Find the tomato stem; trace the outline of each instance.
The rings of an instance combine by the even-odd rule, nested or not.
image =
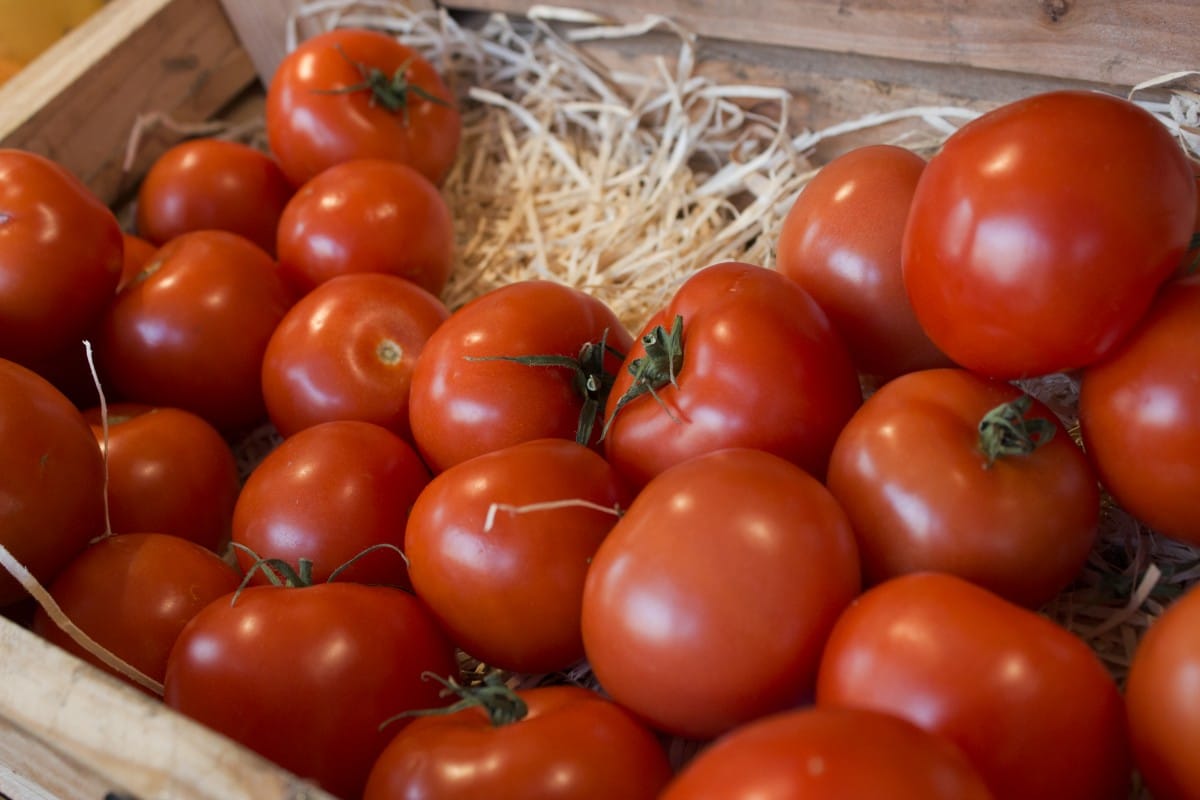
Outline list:
[[[978,426],[980,448],[987,460],[988,467],[995,463],[997,458],[1027,455],[1051,440],[1055,433],[1055,425],[1048,419],[1026,416],[1032,406],[1032,398],[1026,393],[1011,401],[1001,404],[986,412]]]
[[[463,686],[451,677],[447,679],[428,671],[421,674],[423,679],[436,681],[444,687],[440,693],[442,697],[456,696],[460,698],[457,702],[441,708],[411,710],[399,713],[381,723],[380,728],[401,719],[422,716],[447,715],[473,707],[480,707],[486,712],[492,725],[498,727],[514,723],[524,719],[528,712],[528,707],[516,692],[505,684],[498,673],[492,672],[486,675],[481,686]]]
[[[324,94],[344,94],[367,90],[370,94],[370,103],[381,105],[392,113],[399,111],[403,116],[405,125],[409,124],[409,110],[412,96],[449,108],[449,103],[408,80],[408,71],[413,59],[407,59],[390,77],[381,69],[351,59],[340,45],[334,45],[338,51],[358,72],[363,80],[359,83],[336,89],[312,91]]]
[[[644,394],[650,394],[676,423],[680,422],[657,394],[657,390],[669,385],[677,386],[676,377],[683,363],[682,317],[677,314],[669,331],[659,324],[642,337],[641,341],[646,355],[634,359],[627,368],[634,378],[630,387],[620,398],[605,424],[601,437],[604,439],[617,413],[629,402]]]

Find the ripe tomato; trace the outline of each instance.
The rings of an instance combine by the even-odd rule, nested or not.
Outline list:
[[[285,437],[317,423],[339,419],[357,419],[381,425],[406,438],[411,438],[408,414],[410,385],[415,362],[425,343],[450,313],[440,300],[411,282],[392,275],[363,273],[336,277],[320,285],[291,308],[272,334],[263,357],[262,387],[269,418]]]
[[[1115,682],[1087,644],[1053,622],[954,575],[930,572],[894,578],[864,592],[840,617],[828,639],[820,666],[816,695],[817,705],[872,709],[895,714],[956,743],[979,771],[998,800],[1102,800],[1128,797],[1131,764],[1123,702]]]
[[[810,707],[779,713],[735,729],[704,750],[688,764],[660,796],[662,800],[846,800],[853,798],[888,798],[892,800],[991,800],[992,796],[980,776],[958,748],[946,740],[894,715],[860,709]]]
[[[570,685],[548,686],[515,692],[504,687],[504,694],[496,700],[491,697],[500,688],[494,685],[467,691],[484,702],[449,715],[420,717],[407,725],[384,750],[370,774],[363,800],[390,800],[403,797],[437,798],[441,800],[473,800],[477,798],[522,798],[526,800],[614,800],[653,800],[672,774],[665,752],[654,735],[618,706],[588,690]]]
[[[1087,459],[1048,407],[1009,384],[991,380],[960,369],[949,368],[914,372],[892,380],[871,396],[842,430],[831,457],[827,486],[847,511],[856,534],[866,583],[873,584],[902,573],[929,570],[950,571],[1025,606],[1038,607],[1062,591],[1079,573],[1095,540],[1100,504],[1096,476]],[[1008,424],[993,424],[994,410],[1002,407],[1014,415]],[[1010,404],[1019,400],[1030,404],[1024,414]],[[1001,452],[991,457],[986,448],[1001,445]]]
[[[1079,417],[1084,446],[1095,464],[1103,485],[1123,508],[1166,535],[1194,545],[1200,545],[1200,508],[1196,502],[1200,489],[1200,368],[1200,277],[1190,277],[1166,285],[1137,330],[1108,358],[1083,370],[1080,382]]]
[[[124,255],[121,275],[117,287],[118,293],[127,284],[138,276],[152,259],[157,249],[156,245],[145,239],[134,234],[123,233]]]
[[[828,491],[809,474],[777,456],[751,449],[730,449],[700,456],[664,471],[645,487],[596,552],[584,586],[582,628],[586,654],[601,685],[617,701],[665,732],[705,739],[804,699],[812,689],[821,648],[837,616],[860,589],[859,567],[849,521]]]
[[[122,266],[122,234],[115,216],[85,185],[59,165],[39,155],[15,149],[0,149],[0,282],[0,357],[28,364],[59,353],[82,340],[113,297]]]
[[[613,510],[627,506],[627,494],[614,470],[595,451],[566,439],[544,439],[518,444],[462,462],[440,473],[418,497],[408,521],[404,542],[413,586],[460,648],[493,667],[527,673],[561,671],[584,656],[580,627],[580,608],[585,576],[597,547],[617,521],[616,515],[580,505],[540,509],[535,504],[577,500]]]
[[[287,439],[263,459],[247,478],[234,508],[232,542],[248,547],[258,557],[281,559],[299,571],[301,558],[313,562],[313,580],[320,582],[369,547],[379,544],[403,545],[405,525],[412,504],[429,480],[429,473],[411,446],[393,433],[375,424],[357,421],[332,421],[307,428]],[[363,556],[341,574],[344,580],[391,585],[408,585],[403,559],[395,550],[382,549]],[[255,559],[240,549],[237,555],[243,570],[249,570]],[[256,571],[258,583],[267,579]]]
[[[0,498],[0,543],[43,584],[48,584],[92,539],[104,531],[104,464],[90,429],[77,408],[45,379],[15,363],[0,358],[0,474],[4,475]],[[26,597],[25,590],[5,571],[0,569],[0,608]]]
[[[1187,249],[1196,214],[1196,183],[1186,155],[1164,125],[1134,103],[1095,91],[1058,91],[1025,98],[992,111],[960,128],[930,161],[918,183],[906,228],[902,258],[903,279],[916,315],[932,340],[958,364],[998,378],[1028,377],[1081,367],[1108,354],[1137,323],[1160,285],[1177,268]]]
[[[109,407],[107,454],[109,518],[112,531],[117,534],[152,532],[181,537],[219,553],[229,541],[234,504],[241,486],[233,451],[217,429],[197,415],[182,410],[119,402]],[[98,406],[83,412],[104,452],[104,427]]]
[[[69,563],[49,587],[51,595],[69,619],[97,643],[160,684],[165,677],[168,655],[183,626],[209,602],[233,592],[241,582],[237,571],[211,551],[176,536],[158,533],[136,533],[104,537],[88,547]],[[39,607],[31,627],[41,636],[100,668],[126,679],[78,644]]]
[[[139,187],[136,205],[136,228],[143,237],[160,245],[186,232],[208,229],[226,230],[244,236],[269,253],[275,253],[275,239],[279,218],[293,191],[293,187],[279,166],[271,156],[245,143],[210,138],[199,138],[182,142],[168,149],[152,164]]]
[[[727,262],[710,266],[693,275],[680,287],[663,312],[646,324],[640,341],[631,349],[608,397],[606,416],[611,422],[605,442],[606,457],[632,482],[639,486],[668,467],[700,454],[727,447],[754,447],[779,455],[823,479],[836,434],[863,401],[858,377],[846,347],[816,303],[797,284],[774,271],[745,263]],[[624,404],[627,391],[636,390],[634,373],[645,369],[651,377],[641,388],[645,392]],[[675,319],[683,320],[675,354],[669,353],[671,336],[667,332]]]
[[[900,268],[901,240],[915,188],[926,161],[908,149],[891,145],[871,145],[854,149],[826,164],[800,193],[783,222],[777,242],[777,269],[800,284],[817,302],[844,339],[860,372],[886,379],[918,369],[951,365],[948,358],[934,346],[917,321],[905,291]]]
[[[423,672],[454,676],[458,668],[453,649],[418,599],[399,589],[350,583],[329,583],[299,588],[251,586],[236,597],[218,598],[198,613],[183,629],[168,659],[164,699],[168,705],[342,798],[360,797],[372,765],[397,730],[380,724],[399,712],[443,705],[437,685],[422,679]]]
[[[452,95],[433,66],[416,51],[383,32],[342,27],[302,41],[278,66],[268,86],[265,113],[269,147],[294,185],[298,186],[330,166],[356,158],[386,158],[410,165],[439,186],[455,161],[463,125]]]
[[[355,159],[330,167],[302,185],[283,210],[278,227],[279,269],[289,284],[300,294],[335,276],[351,273],[374,272],[394,274],[407,279],[436,295],[441,293],[452,270],[454,255],[453,219],[446,203],[435,185],[414,169],[403,164],[379,159]]]
[[[261,362],[269,337],[293,301],[268,254],[242,236],[211,229],[183,234],[158,250],[152,262],[118,294],[102,322],[97,340],[97,355],[107,382],[124,400],[191,410],[225,432],[246,428],[266,418],[261,389]]]
[[[414,441],[434,473],[474,456],[524,441],[550,437],[576,439],[584,407],[598,405],[597,419],[603,408],[603,398],[622,357],[595,347],[602,341],[619,355],[630,351],[632,339],[610,308],[589,294],[556,282],[535,280],[511,283],[484,294],[454,312],[429,339],[414,368],[410,399],[410,419]],[[530,365],[511,361],[511,357],[550,356],[566,361],[579,358],[585,347],[590,352],[581,371],[566,365]],[[602,426],[598,421],[587,441],[595,444]]]

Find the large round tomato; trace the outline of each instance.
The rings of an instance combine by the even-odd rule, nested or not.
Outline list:
[[[268,86],[265,113],[269,145],[289,179],[298,186],[332,165],[356,158],[388,158],[411,166],[440,186],[455,161],[463,125],[454,99],[434,67],[413,49],[382,32],[344,27],[318,35],[301,42],[279,65]]]
[[[617,521],[614,512],[627,505],[626,494],[615,471],[593,450],[566,439],[545,439],[518,444],[462,462],[440,473],[418,497],[407,522],[405,546],[413,586],[460,648],[493,667],[530,673],[564,670],[584,656],[580,627],[580,608],[585,576],[597,547]]]
[[[949,359],[932,344],[913,313],[903,284],[900,262],[901,243],[913,193],[926,161],[909,149],[891,145],[871,145],[854,149],[826,164],[800,193],[783,222],[777,242],[777,269],[799,283],[817,302],[846,341],[859,371],[885,379],[917,369],[950,365]]]
[[[376,272],[399,275],[435,295],[442,293],[454,262],[454,235],[451,211],[435,185],[413,168],[393,161],[359,158],[332,166],[302,185],[283,211],[277,233],[280,271],[297,293],[303,293],[333,277],[349,273]]]
[[[522,798],[526,800],[653,800],[672,773],[665,752],[653,734],[620,707],[586,689],[569,685],[549,686],[516,692],[508,690],[494,700],[497,686],[467,691],[483,703],[446,716],[427,716],[411,722],[389,743],[371,772],[363,800],[393,800],[397,798],[437,798],[441,800],[475,800],[479,798]]]
[[[917,371],[892,380],[871,396],[842,430],[832,453],[827,485],[849,514],[858,543],[866,582],[872,584],[905,572],[940,570],[955,573],[1020,604],[1036,608],[1056,595],[1080,573],[1095,539],[1100,503],[1096,476],[1087,459],[1049,408],[1008,383],[990,380],[959,368]]]
[[[1109,353],[1142,317],[1160,284],[1178,267],[1188,246],[1196,214],[1196,183],[1184,152],[1166,128],[1152,114],[1121,98],[1090,91],[1058,91],[1025,98],[990,112],[960,128],[930,161],[917,185],[905,233],[902,258],[903,278],[916,315],[932,340],[958,364],[998,378],[1028,377],[1081,367]]]
[[[744,263],[728,262],[703,268],[680,287],[663,312],[652,319],[631,351],[608,397],[606,416],[611,422],[605,442],[606,457],[633,482],[640,485],[668,467],[700,454],[727,447],[752,447],[775,453],[823,479],[832,446],[841,428],[863,401],[859,381],[847,348],[815,301],[798,285],[775,271]],[[682,321],[676,333],[674,320]]]
[[[944,573],[926,572],[896,577],[864,592],[840,617],[826,643],[817,683],[817,705],[859,707],[895,714],[956,743],[979,771],[998,800],[1123,800],[1128,797],[1131,763],[1123,702],[1114,680],[1086,643],[1051,621],[963,579]]]
[[[892,800],[991,800],[992,795],[975,769],[954,744],[897,716],[863,709],[810,707],[776,714],[733,730],[704,750],[687,765],[661,796],[661,800],[844,800],[854,798],[888,798]]]
[[[454,651],[422,604],[409,593],[395,588],[347,583],[329,583],[300,588],[251,586],[235,597],[218,598],[198,613],[183,629],[168,659],[164,699],[168,705],[255,751],[301,777],[310,779],[340,798],[360,797],[371,767],[397,729],[381,723],[402,712],[444,705],[437,684],[421,678],[424,672],[453,677],[458,673]]]
[[[0,473],[4,476],[0,491],[0,543],[43,584],[49,583],[93,538],[104,532],[104,464],[91,431],[77,408],[45,379],[13,362],[0,359]],[[25,597],[24,589],[5,571],[0,569],[0,608]]]
[[[550,437],[576,439],[581,427],[581,413],[593,408],[597,422],[584,440],[594,443],[601,433],[604,396],[624,356],[632,346],[631,338],[611,309],[591,295],[557,282],[538,280],[511,283],[482,295],[459,309],[430,337],[415,366],[411,384],[410,417],[414,442],[435,473],[465,459],[524,441]],[[519,363],[512,358],[531,358],[533,363]],[[554,363],[544,363],[540,357],[549,357]]]
[[[1138,329],[1108,358],[1083,370],[1080,382],[1079,419],[1084,446],[1095,464],[1102,483],[1123,508],[1166,535],[1200,546],[1200,427],[1200,326],[1200,277],[1190,277],[1166,285]]]
[[[76,178],[60,166],[37,154],[13,149],[0,149],[0,357],[28,363],[56,354],[83,339],[112,298],[123,266],[122,234],[114,214]]]
[[[811,693],[821,648],[836,618],[861,588],[853,534],[844,512],[819,481],[795,465],[769,453],[748,449],[729,449],[700,456],[664,471],[643,489],[597,551],[585,582],[582,611],[584,649],[600,685],[617,701],[666,732],[694,738],[711,738],[747,721],[794,704]]]

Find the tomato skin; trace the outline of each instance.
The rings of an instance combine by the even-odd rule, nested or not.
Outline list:
[[[1195,502],[1200,489],[1200,467],[1195,454],[1200,451],[1200,288],[1200,276],[1167,283],[1137,330],[1111,356],[1083,370],[1080,381],[1079,416],[1082,439],[1105,487],[1124,509],[1169,537],[1200,546],[1200,510]]]
[[[954,575],[930,572],[900,576],[867,590],[841,615],[826,643],[817,682],[816,705],[864,708],[896,714],[959,745],[999,800],[1115,799],[1128,797],[1131,761],[1123,702],[1115,682],[1087,644],[1053,622]]]
[[[278,230],[280,272],[299,295],[335,276],[361,272],[380,272],[404,277],[436,296],[442,293],[454,263],[454,238],[452,213],[435,185],[408,165],[381,159],[355,159],[329,167],[301,186],[281,214]]]
[[[740,727],[718,740],[689,762],[661,796],[661,800],[841,800],[849,798],[890,798],[894,800],[991,800],[992,796],[976,770],[953,744],[897,716],[861,709],[809,707],[779,713]]]
[[[123,254],[121,229],[114,215],[77,177],[43,156],[21,150],[0,148],[0,263],[0,357],[28,364],[56,355],[83,339],[111,300],[121,271]]]
[[[902,239],[912,197],[926,162],[921,156],[903,147],[885,144],[862,146],[842,155],[823,166],[799,194],[785,218],[778,237],[776,269],[801,285],[816,301],[845,340],[860,372],[885,379],[920,369],[947,366],[952,362],[930,341],[913,313],[904,287],[900,263]]]
[[[487,797],[496,800],[611,800],[651,800],[672,774],[664,750],[655,737],[623,709],[589,690],[567,684],[523,690],[517,693],[528,707],[528,715],[515,723],[494,727],[481,707],[470,708],[445,717],[432,716],[414,720],[395,737],[377,761],[367,785],[363,800],[387,800],[398,797],[449,800]]]
[[[836,434],[863,401],[858,376],[844,344],[814,300],[795,283],[774,271],[746,263],[726,262],[706,267],[686,280],[662,312],[646,325],[643,336],[659,323],[669,328],[676,315],[683,320],[683,361],[676,374],[676,384],[659,387],[656,398],[644,393],[617,411],[617,405],[634,380],[629,366],[646,352],[640,338],[630,350],[609,397],[605,416],[612,419],[605,441],[605,457],[635,485],[643,485],[654,475],[693,456],[727,447],[752,447],[775,453],[823,479]]]
[[[299,186],[329,166],[356,158],[385,158],[411,165],[439,187],[455,161],[461,136],[462,121],[453,97],[434,67],[415,51],[385,33],[343,27],[303,40],[280,64],[268,86],[265,111],[269,147],[294,185]],[[438,103],[410,94],[406,110],[391,112],[368,91],[351,88],[363,85],[363,76],[354,62],[379,70],[389,78],[405,66],[408,81],[443,101]]]
[[[628,506],[627,492],[615,471],[595,451],[566,439],[545,439],[522,443],[459,463],[436,476],[418,497],[407,522],[405,546],[413,586],[457,645],[491,667],[527,673],[551,672],[565,669],[584,657],[579,618],[584,581],[594,553],[618,518],[593,508],[575,507],[517,512],[498,510],[487,527],[492,503],[518,507],[564,500],[582,500],[614,510]]]
[[[182,631],[168,659],[164,699],[170,707],[231,738],[340,797],[360,797],[372,764],[397,730],[391,727],[380,730],[381,723],[402,711],[444,706],[437,684],[421,679],[424,671],[453,677],[458,671],[453,649],[417,598],[399,589],[350,583],[329,583],[297,589],[252,585],[236,597],[218,598],[196,615]]]
[[[917,316],[932,340],[958,364],[1005,380],[1081,368],[1111,352],[1144,314],[1160,284],[1177,268],[1187,249],[1196,213],[1196,183],[1186,156],[1167,129],[1152,115],[1129,101],[1095,92],[1057,91],[1028,97],[990,112],[960,128],[929,162],[917,186],[905,232],[902,261],[904,283]]]
[[[44,585],[48,584],[92,538],[104,532],[103,461],[90,430],[77,408],[45,379],[14,362],[0,358],[0,471],[4,476],[0,517],[0,543]],[[0,576],[0,608],[27,597],[26,592],[5,570]]]
[[[691,738],[710,738],[750,720],[795,704],[811,692],[821,649],[834,620],[860,589],[859,567],[848,519],[827,490],[806,472],[777,456],[751,449],[729,449],[700,456],[664,471],[644,487],[596,552],[584,586],[582,628],[586,654],[600,684],[618,702],[663,731]]]
[[[123,264],[120,278],[116,288],[118,292],[128,283],[139,275],[147,264],[151,261],[157,249],[156,245],[141,237],[130,233],[123,233]]]
[[[1064,426],[1044,404],[1032,398],[1027,418],[1038,418],[1054,424],[1053,438],[1030,453],[1000,456],[990,466],[979,442],[978,424],[992,408],[1020,397],[1017,387],[954,368],[917,371],[892,380],[871,396],[841,432],[832,455],[827,485],[850,517],[857,538],[866,583],[873,584],[903,573],[930,570],[951,572],[979,584],[1019,604],[1035,608],[1052,599],[1080,573],[1095,540],[1101,503],[1095,472]]]
[[[554,437],[574,440],[584,399],[576,386],[574,372],[564,368],[534,366],[488,358],[504,356],[555,355],[577,358],[584,344],[597,342],[607,333],[607,344],[622,354],[630,351],[633,341],[612,310],[601,301],[577,289],[553,281],[535,280],[511,283],[484,294],[455,311],[428,340],[413,370],[410,399],[410,420],[414,440],[424,459],[435,473],[474,456],[533,439]],[[609,355],[605,360],[606,371],[616,373],[621,360]],[[604,422],[599,417],[590,441],[596,442]]]

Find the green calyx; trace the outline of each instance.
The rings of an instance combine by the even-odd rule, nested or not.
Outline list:
[[[411,97],[416,97],[438,105],[449,107],[449,103],[409,80],[408,74],[412,59],[406,61],[390,75],[378,68],[353,60],[338,45],[338,51],[358,72],[362,80],[358,83],[338,89],[324,90],[313,90],[319,93],[332,94],[345,94],[363,91],[370,93],[370,103],[380,105],[392,113],[401,113],[407,125]]]
[[[638,397],[648,393],[671,415],[669,410],[658,396],[656,391],[668,385],[677,385],[676,377],[683,363],[683,318],[676,314],[670,331],[660,324],[642,336],[641,342],[646,354],[633,360],[627,367],[634,378],[628,390],[621,396],[605,424],[602,440],[607,433],[617,413],[627,404]]]
[[[1055,433],[1055,425],[1048,419],[1026,416],[1032,406],[1032,398],[1025,393],[1014,400],[1001,404],[987,412],[978,424],[979,446],[987,461],[989,468],[998,458],[1028,455],[1050,441]]]
[[[440,708],[413,710],[400,713],[384,721],[381,728],[395,721],[415,717],[426,716],[449,715],[469,708],[480,707],[486,712],[492,725],[496,727],[515,723],[525,718],[528,712],[528,706],[515,691],[506,685],[498,674],[493,672],[486,675],[482,684],[475,686],[463,686],[452,678],[447,679],[431,672],[423,672],[421,678],[438,682],[444,687],[440,693],[441,697],[458,696],[459,700],[452,704]]]

